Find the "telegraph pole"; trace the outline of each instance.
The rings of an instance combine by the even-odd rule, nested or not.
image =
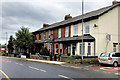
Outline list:
[[[83,41],[83,24],[84,14],[83,16],[84,8],[84,0],[82,0],[82,47],[81,60],[81,64],[83,64],[83,57],[84,51],[83,46],[84,48]]]
[[[6,33],[6,54],[7,52],[7,31]]]

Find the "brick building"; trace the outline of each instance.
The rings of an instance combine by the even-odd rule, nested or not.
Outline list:
[[[72,16],[68,15],[65,16],[65,20],[60,22],[55,23],[50,25],[48,24],[44,24],[42,28],[34,32],[33,31],[35,43],[36,47],[34,50],[35,52],[39,52],[39,51],[42,46],[47,47],[47,48],[51,53],[58,54],[76,55],[81,55],[83,49],[84,54],[82,55],[87,56],[100,56],[98,55],[102,52],[111,52],[115,51],[116,52],[120,51],[120,31],[119,33],[120,27],[120,2],[114,1],[113,0],[112,5],[84,14],[84,18],[83,31],[84,35],[83,36],[84,45],[82,50],[82,43],[81,45],[82,39],[82,15],[75,17],[72,18]],[[54,37],[54,41],[53,39]],[[54,46],[54,50],[53,48]]]

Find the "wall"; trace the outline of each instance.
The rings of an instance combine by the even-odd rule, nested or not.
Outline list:
[[[120,43],[120,5],[118,9],[119,10],[118,13],[118,36],[119,34],[118,38],[118,42]],[[119,46],[119,53],[120,51],[120,44]]]
[[[100,16],[98,20],[100,21],[98,21],[99,33],[98,37],[100,38],[97,38],[97,43],[96,41],[97,46],[100,46],[96,48],[96,51],[98,55],[102,52],[105,52],[106,50],[107,49],[107,52],[112,52],[113,50],[113,43],[118,43],[118,7],[117,7],[107,13],[101,16]],[[111,36],[111,40],[108,44],[107,48],[106,47],[107,44],[106,39],[106,34],[110,34]]]

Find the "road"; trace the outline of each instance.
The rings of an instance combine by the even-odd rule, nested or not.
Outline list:
[[[30,80],[30,79],[35,80],[34,78],[38,79],[42,78],[51,79],[51,80],[56,79],[58,80],[58,78],[61,80],[61,79],[68,80],[74,80],[75,78],[79,80],[81,78],[88,78],[86,79],[91,78],[91,79],[94,78],[117,78],[119,77],[112,73],[107,73],[100,71],[89,70],[83,69],[77,69],[66,67],[64,67],[56,65],[47,64],[34,62],[26,61],[18,59],[13,59],[4,57],[0,57],[0,70],[1,68],[0,74],[2,78],[4,78],[8,77],[12,80],[13,79],[19,78],[25,80],[25,78],[30,78],[28,79]]]

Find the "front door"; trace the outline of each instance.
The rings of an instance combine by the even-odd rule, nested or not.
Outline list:
[[[58,44],[55,44],[55,54],[58,54]]]

